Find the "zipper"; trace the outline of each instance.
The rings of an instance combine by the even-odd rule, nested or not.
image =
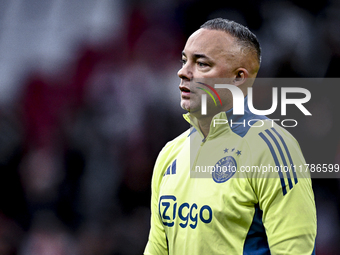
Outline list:
[[[205,137],[202,141],[198,150],[196,154],[194,162],[192,166],[191,171],[195,171],[195,169],[199,155],[200,155],[202,148],[204,145],[207,139],[207,137]]]

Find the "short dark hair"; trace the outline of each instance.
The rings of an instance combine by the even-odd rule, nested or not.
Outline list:
[[[206,21],[200,28],[204,28],[204,29],[224,31],[234,37],[239,45],[244,48],[248,48],[255,53],[259,64],[260,66],[261,60],[261,48],[258,40],[255,34],[251,32],[248,28],[236,22],[221,18],[217,18]]]

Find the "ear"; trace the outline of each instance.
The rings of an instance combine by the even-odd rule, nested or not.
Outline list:
[[[234,82],[233,80],[234,85],[239,86],[243,84],[249,76],[249,73],[247,69],[243,68],[238,68],[235,72],[235,77]]]

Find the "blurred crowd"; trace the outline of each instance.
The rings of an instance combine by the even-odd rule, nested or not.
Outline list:
[[[150,212],[150,184],[153,166],[160,149],[168,142],[190,126],[180,116],[185,112],[180,108],[177,71],[180,67],[181,52],[188,36],[208,19],[218,17],[232,19],[247,26],[257,35],[262,46],[263,56],[259,77],[338,77],[340,66],[340,2],[336,0],[306,2],[301,0],[282,1],[246,0],[241,3],[233,1],[171,0],[167,1],[145,0],[0,0],[0,251],[0,255],[127,255],[142,254],[148,236]],[[338,90],[335,86],[329,90],[321,90],[315,96],[312,121],[305,121],[292,132],[298,140],[308,162],[340,163],[340,139],[337,112],[339,108]],[[340,183],[338,179],[313,179],[318,215],[317,255],[340,254],[339,207]]]

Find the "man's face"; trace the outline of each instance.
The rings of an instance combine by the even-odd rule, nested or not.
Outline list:
[[[182,60],[183,64],[182,68],[178,71],[178,76],[182,79],[179,87],[181,91],[181,107],[184,109],[193,113],[200,111],[201,101],[201,95],[206,92],[196,87],[204,87],[195,81],[203,82],[213,87],[214,86],[213,82],[214,78],[226,78],[225,81],[229,83],[236,77],[239,67],[242,66],[242,57],[240,49],[232,36],[222,31],[203,29],[199,29],[189,37],[189,38],[182,53]],[[216,90],[224,103],[228,103],[228,97],[230,97],[230,92],[229,95],[226,89]],[[208,98],[208,106],[213,102]]]

